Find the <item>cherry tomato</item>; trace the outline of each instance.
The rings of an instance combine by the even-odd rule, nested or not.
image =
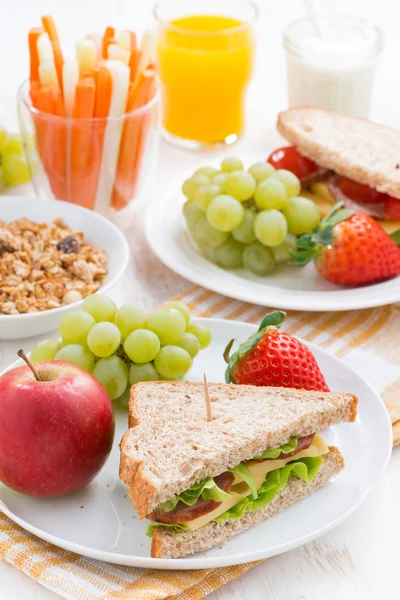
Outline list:
[[[387,195],[387,199],[385,203],[385,215],[387,219],[396,220],[400,221],[400,199],[395,198]]]
[[[301,155],[294,146],[286,146],[278,149],[271,153],[271,154],[266,160],[277,169],[283,169],[291,171],[293,173],[301,180],[317,172],[319,168],[317,164],[311,160]]]
[[[387,196],[366,185],[358,183],[346,177],[342,176],[338,178],[338,186],[343,194],[349,198],[355,201],[366,204],[375,204],[385,202]]]

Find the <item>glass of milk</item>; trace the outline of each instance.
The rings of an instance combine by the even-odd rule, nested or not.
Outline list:
[[[284,31],[284,45],[287,57],[287,70],[289,101],[289,106],[302,105],[316,106],[360,117],[367,117],[370,107],[376,63],[383,46],[382,33],[377,27],[360,18],[343,16],[321,17],[319,21],[320,35],[316,32],[311,20],[305,18],[290,23]]]

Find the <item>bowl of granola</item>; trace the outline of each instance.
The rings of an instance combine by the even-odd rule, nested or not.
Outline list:
[[[62,313],[72,310],[79,310],[85,297],[96,292],[109,292],[121,278],[129,261],[129,248],[125,237],[115,225],[97,213],[67,202],[23,196],[5,196],[0,198],[0,339],[19,339],[42,334],[57,329]]]

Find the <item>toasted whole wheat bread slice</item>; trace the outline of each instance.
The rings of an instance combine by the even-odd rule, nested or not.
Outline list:
[[[341,114],[323,109],[308,107],[294,107],[279,113],[277,121],[277,127],[280,133],[305,156],[313,160],[320,165],[384,193],[400,198],[400,131],[389,127],[380,125],[367,120]]]
[[[278,447],[293,437],[306,436],[343,421],[355,421],[357,409],[357,399],[353,394],[314,392],[302,390],[221,384],[208,384],[213,418],[207,423],[203,384],[199,383],[164,382],[145,382],[132,386],[129,415],[130,429],[124,434],[121,444],[120,477],[130,488],[130,496],[140,518],[145,518],[159,503],[167,500],[205,478],[218,475],[245,460],[249,460],[266,449]]]
[[[176,558],[203,551],[224,543],[234,536],[278,513],[302,499],[327,483],[330,478],[338,474],[344,468],[344,460],[338,449],[334,447],[329,447],[330,452],[324,456],[322,465],[314,480],[309,484],[295,477],[291,478],[285,488],[279,492],[273,500],[265,507],[256,511],[246,511],[239,519],[216,522],[212,522],[194,531],[179,531],[168,528],[156,528],[152,539],[151,556],[155,558]]]

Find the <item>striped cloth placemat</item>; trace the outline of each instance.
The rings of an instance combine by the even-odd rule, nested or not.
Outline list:
[[[31,535],[11,521],[0,512],[0,558],[17,568],[42,585],[67,599],[96,600],[198,600],[259,563],[215,569],[191,571],[154,571],[114,565],[83,557],[60,549]],[[308,313],[289,311],[285,322],[285,331],[317,344],[341,358],[367,379],[382,396],[386,404],[393,424],[394,444],[400,443],[400,348],[397,337],[400,330],[400,304],[373,309],[335,313]],[[196,286],[177,297],[189,305],[195,315],[240,320],[257,324],[269,309],[229,299]]]

